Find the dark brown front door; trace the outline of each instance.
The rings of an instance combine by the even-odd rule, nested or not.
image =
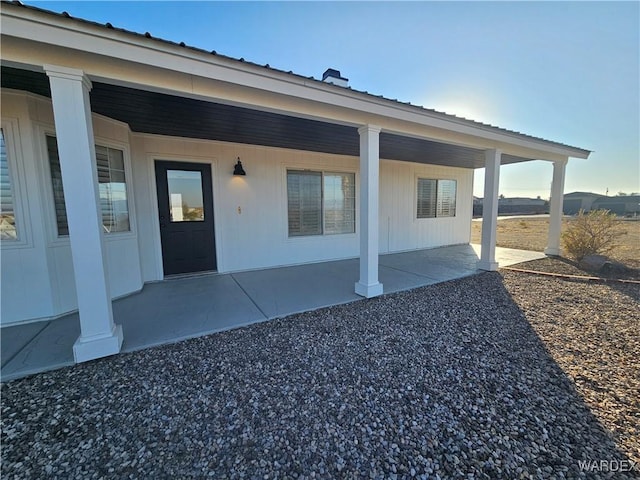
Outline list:
[[[216,270],[211,171],[210,165],[206,164],[160,161],[156,161],[155,166],[162,254],[165,275]]]

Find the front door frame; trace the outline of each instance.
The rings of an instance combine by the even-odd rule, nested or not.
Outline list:
[[[154,255],[155,281],[165,279],[159,216],[157,182],[156,184],[155,163],[157,161],[176,162],[190,164],[208,164],[211,169],[211,178],[213,194],[214,236],[217,273],[224,272],[221,240],[219,225],[220,220],[216,210],[219,200],[219,190],[217,182],[217,164],[215,156],[204,156],[149,153],[146,155],[147,165],[148,183],[150,191],[149,199],[151,203],[150,208],[152,212],[151,223]]]

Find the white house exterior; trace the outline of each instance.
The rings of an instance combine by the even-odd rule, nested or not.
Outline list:
[[[341,76],[334,82],[316,80],[158,39],[12,3],[2,3],[2,242],[1,326],[54,318],[79,309],[82,334],[73,349],[78,362],[119,352],[122,341],[122,330],[112,321],[111,300],[140,290],[146,282],[161,281],[169,274],[208,270],[224,272],[360,257],[360,278],[355,280],[355,292],[367,298],[384,291],[378,280],[378,254],[469,243],[474,168],[486,167],[481,268],[495,270],[495,236],[500,165],[539,159],[554,162],[548,254],[558,254],[565,167],[569,157],[588,158],[588,151],[352,90]],[[247,175],[232,175],[239,160]]]

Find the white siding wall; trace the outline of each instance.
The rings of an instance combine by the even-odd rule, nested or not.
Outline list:
[[[23,211],[16,219],[18,234],[18,242],[0,242],[1,253],[1,303],[0,320],[3,324],[25,319],[50,316],[54,309],[54,301],[49,274],[49,263],[45,246],[47,235],[44,225],[43,206],[45,202],[42,193],[37,165],[35,159],[38,150],[34,142],[34,128],[29,117],[29,106],[24,95],[11,95],[3,92],[1,98],[3,127],[10,126],[10,130],[5,131],[5,137],[15,205]]]
[[[359,253],[358,224],[356,219],[356,234],[316,236],[289,238],[287,222],[286,169],[297,169],[354,172],[359,192],[358,158],[291,150],[145,135],[133,135],[132,149],[137,205],[139,209],[138,226],[143,276],[145,281],[162,279],[162,274],[154,174],[154,160],[178,160],[212,164],[218,271],[225,272],[356,257]],[[469,242],[470,233],[473,170],[460,169],[382,160],[380,173],[380,252],[385,253]],[[418,177],[457,179],[457,213],[456,218],[416,219],[416,183]],[[247,173],[247,177],[233,177],[231,173],[239,156]]]
[[[45,133],[55,133],[52,108],[50,100],[27,94],[2,91],[2,120],[18,127],[13,129],[13,137],[18,144],[16,160],[20,166],[13,172],[13,178],[25,184],[18,199],[25,213],[25,225],[19,228],[27,242],[15,245],[5,241],[2,245],[2,296],[0,320],[2,325],[53,317],[77,309],[74,274],[68,237],[58,237],[55,219],[45,140]],[[131,180],[131,169],[127,172],[129,210],[132,232],[105,235],[111,291],[114,298],[139,290],[142,284],[137,237],[135,226],[134,196]],[[126,125],[94,115],[94,133],[97,143],[122,149],[128,157],[129,130]]]
[[[380,171],[380,221],[379,225],[380,253],[387,253],[468,243],[470,238],[472,211],[473,170],[393,161],[382,161]],[[457,180],[456,217],[416,219],[417,197],[417,178]]]
[[[166,160],[209,163],[212,167],[218,271],[226,272],[357,257],[359,245],[358,230],[359,203],[356,204],[356,234],[288,238],[286,176],[287,168],[356,173],[356,196],[359,197],[358,158],[309,152],[130,133],[127,125],[94,115],[94,132],[97,143],[122,149],[125,153],[131,232],[105,235],[111,292],[115,298],[139,290],[145,282],[163,279],[154,167],[154,160]],[[45,133],[55,133],[50,100],[24,93],[2,91],[2,119],[11,132],[9,149],[19,221],[20,242],[2,244],[1,323],[6,325],[56,316],[77,309],[69,238],[57,237],[45,140]],[[380,171],[380,252],[385,253],[469,242],[473,171],[469,170],[382,160]],[[418,177],[457,180],[457,214],[455,218],[416,219],[416,183]],[[247,173],[247,177],[232,177],[233,166],[239,156]]]
[[[288,239],[286,184],[286,168],[357,172],[358,159],[341,156],[214,142],[177,139],[155,136],[134,135],[132,142],[134,162],[134,178],[140,210],[139,223],[140,244],[148,247],[142,250],[143,273],[145,281],[161,279],[162,275],[154,168],[154,160],[166,160],[208,163],[212,165],[218,271],[222,272],[253,269],[279,265],[286,265],[357,256],[358,252],[358,239],[356,235],[332,235]],[[239,156],[247,173],[247,177],[232,177],[233,167]],[[148,249],[154,244],[154,251]]]

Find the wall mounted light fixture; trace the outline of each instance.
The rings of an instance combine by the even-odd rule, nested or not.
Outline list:
[[[235,165],[233,173],[234,176],[244,176],[247,174],[246,173],[238,156],[237,162]]]

